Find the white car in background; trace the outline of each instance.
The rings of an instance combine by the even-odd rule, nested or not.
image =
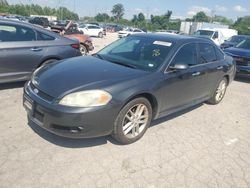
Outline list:
[[[79,30],[83,32],[83,34],[96,37],[102,38],[104,34],[104,32],[103,28],[100,27],[96,25],[86,24],[80,24],[78,28]]]
[[[143,30],[135,28],[128,28],[130,29],[123,30],[118,32],[118,37],[120,38],[131,35],[131,34],[140,33],[145,33]]]

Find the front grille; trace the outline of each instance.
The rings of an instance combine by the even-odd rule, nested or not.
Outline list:
[[[248,66],[248,62],[236,61],[236,65],[243,66]]]
[[[53,97],[47,94],[40,90],[31,83],[30,82],[30,87],[33,92],[35,91],[33,90],[37,90],[39,92],[35,92],[36,94],[37,95],[43,99],[50,102],[54,99]]]
[[[33,114],[33,118],[37,119],[39,122],[43,123],[44,119],[44,114],[41,113],[35,109]]]

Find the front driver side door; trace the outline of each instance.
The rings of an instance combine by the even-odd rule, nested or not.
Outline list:
[[[199,102],[206,96],[206,92],[204,90],[205,79],[206,73],[206,67],[198,63],[197,43],[188,43],[181,47],[171,62],[169,67],[174,66],[172,65],[179,64],[188,64],[189,68],[182,70],[173,70],[170,68],[166,69],[165,77],[162,90],[163,101],[161,103],[161,110],[163,114],[168,114],[178,109],[187,107]]]

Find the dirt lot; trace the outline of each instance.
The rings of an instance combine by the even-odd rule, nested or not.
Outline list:
[[[7,84],[0,85],[0,184],[0,188],[21,187],[79,187],[83,188],[100,187],[141,187],[145,188],[172,187],[234,187],[245,188],[250,187],[250,80],[239,80],[233,82],[228,89],[225,97],[221,104],[215,106],[202,104],[186,111],[153,122],[152,126],[140,141],[126,146],[118,145],[112,138],[108,137],[75,140],[62,138],[51,134],[43,130],[32,123],[28,123],[25,111],[22,106],[22,89],[23,83]],[[94,39],[96,50],[109,42],[116,39],[116,35],[110,35],[103,39]]]

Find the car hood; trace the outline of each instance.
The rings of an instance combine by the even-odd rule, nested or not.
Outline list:
[[[238,48],[232,47],[230,48],[228,48],[224,50],[228,55],[235,56],[246,57],[250,57],[250,50]]]
[[[107,86],[130,79],[139,77],[148,73],[144,71],[127,67],[96,58],[91,56],[81,57],[73,58],[45,66],[35,72],[33,76],[32,83],[39,89],[45,93],[51,96],[56,98],[72,92],[77,91],[91,89],[100,89]]]

